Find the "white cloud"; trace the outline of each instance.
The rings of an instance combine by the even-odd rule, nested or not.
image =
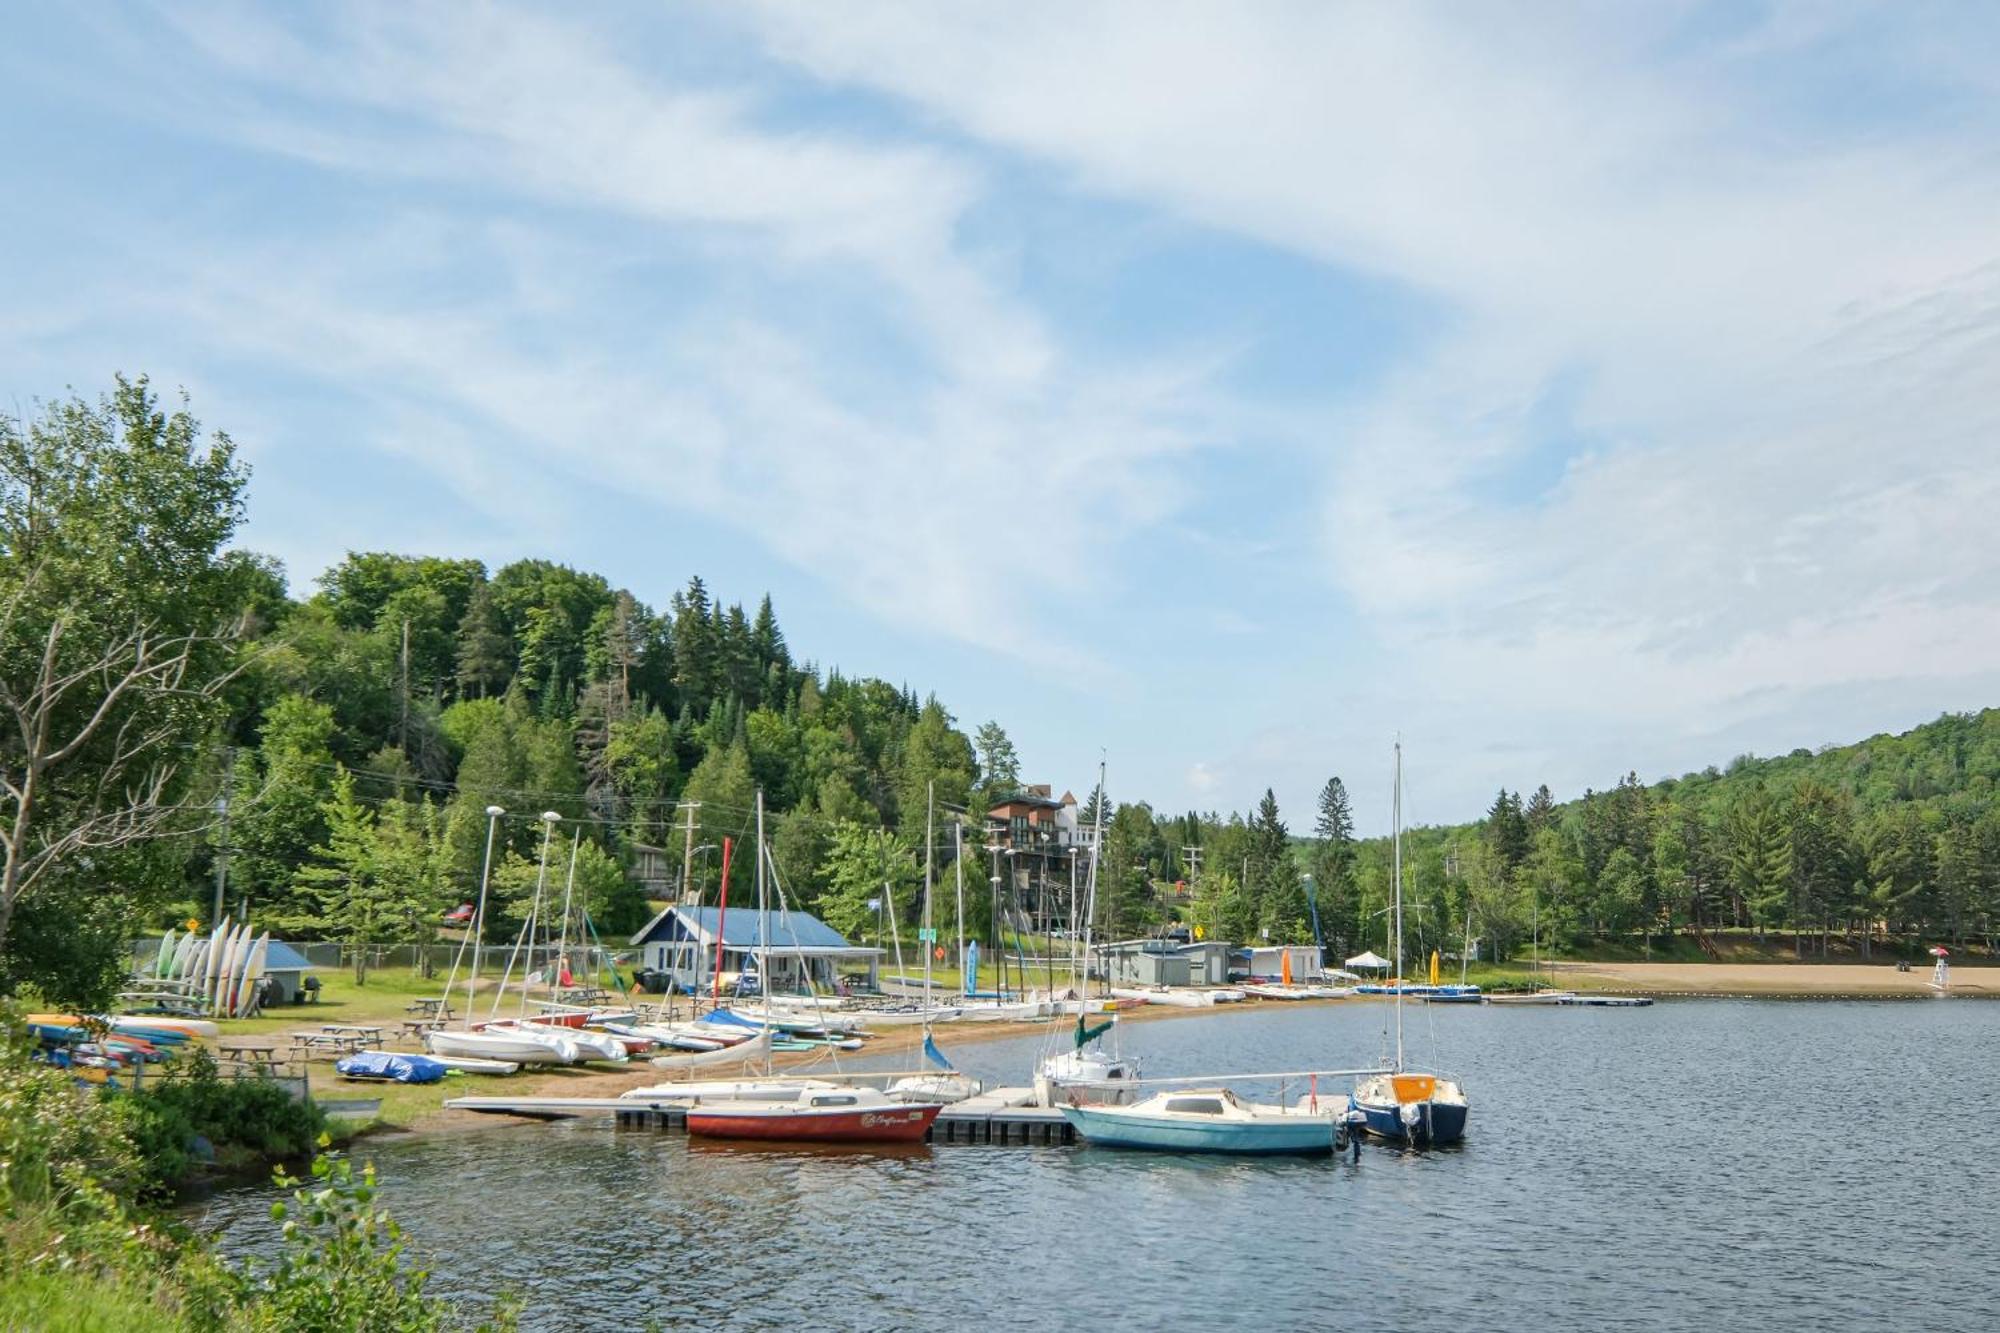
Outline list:
[[[1539,749],[1544,763],[1590,728],[1643,720],[1642,746],[1678,753],[1682,734],[1784,713],[1784,694],[1861,697],[1881,681],[1968,681],[2000,669],[2000,548],[1989,532],[2000,490],[2000,280],[2000,166],[1990,154],[1991,113],[1922,116],[1924,102],[1990,87],[1991,79],[1910,22],[1881,24],[1881,11],[1781,8],[1761,28],[1705,43],[1693,8],[1557,12],[1546,7],[1113,4],[1009,6],[1004,15],[957,8],[756,6],[756,28],[776,50],[825,79],[883,89],[982,139],[1060,166],[1079,189],[1142,200],[1310,258],[1395,279],[1443,311],[1443,333],[1339,423],[1339,445],[1323,449],[1326,575],[1391,647],[1381,670],[1411,707],[1464,712],[1480,735],[1505,737],[1527,718],[1559,718]],[[1867,24],[1893,30],[1869,45],[1870,64],[1912,96],[1864,120],[1814,59]],[[1555,384],[1572,385],[1563,438],[1552,444],[1533,412]]]
[[[1105,665],[1043,619],[1032,585],[995,586],[988,576],[996,542],[1060,569],[1096,569],[1123,534],[1151,525],[1183,501],[1173,460],[1196,447],[1207,400],[1203,366],[1085,364],[960,241],[963,216],[988,187],[966,155],[888,137],[770,127],[758,96],[654,78],[578,32],[527,13],[332,10],[328,30],[305,36],[276,25],[263,10],[173,11],[172,20],[224,74],[211,98],[174,111],[198,130],[320,165],[338,177],[480,188],[507,199],[506,222],[428,216],[417,203],[366,228],[219,252],[193,284],[166,283],[160,303],[190,303],[208,338],[289,365],[308,365],[381,398],[387,422],[373,443],[435,473],[519,532],[546,530],[539,494],[517,478],[552,468],[737,526],[878,614],[1063,671],[1102,674]],[[590,254],[517,213],[521,201],[657,230],[662,248],[705,257],[722,290],[700,298],[663,290],[638,322],[558,340],[534,337],[538,321],[576,331],[589,293],[619,287],[618,256]],[[906,375],[889,401],[856,382],[841,334],[729,292],[735,280],[781,284],[837,309],[860,300],[914,349],[914,361],[860,378]],[[471,253],[505,280],[485,299],[428,300],[402,294]],[[968,514],[1013,495],[997,528]]]

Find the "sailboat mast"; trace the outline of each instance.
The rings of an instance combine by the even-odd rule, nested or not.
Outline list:
[[[767,939],[768,921],[767,883],[764,850],[764,798],[761,786],[755,793],[756,835],[756,862],[758,903],[757,958],[767,1037],[770,1032],[769,1022],[772,1014],[772,981],[769,971]],[[772,1072],[771,1047],[768,1038],[764,1043],[766,1076]]]
[[[580,831],[573,836],[572,853],[568,868],[560,924],[558,950],[555,962],[555,984],[552,990],[560,988],[563,971],[568,970],[567,957],[569,938],[568,933],[569,929],[574,887],[574,878],[580,847]]]
[[[1403,1065],[1403,1005],[1406,983],[1403,973],[1403,922],[1402,899],[1403,881],[1402,858],[1402,766],[1400,740],[1395,742],[1395,777],[1392,803],[1393,847],[1392,856],[1394,887],[1394,945],[1397,988],[1395,998],[1395,1019],[1396,1031],[1395,1068],[1400,1071]]]
[[[963,873],[963,819],[956,819],[954,823],[954,865],[956,888],[956,910],[957,958],[961,980],[961,992],[965,991],[966,947],[964,932],[965,907]]]
[[[756,867],[758,918],[755,952],[764,1007],[768,1016],[771,1007],[772,991],[772,980],[769,975],[767,938],[768,912],[766,869],[763,856],[764,842],[764,821],[763,794],[760,787],[755,794]]]
[[[930,1035],[932,999],[932,950],[934,946],[932,935],[932,897],[934,862],[934,781],[927,781],[924,896],[922,913],[923,925],[919,941],[924,960],[923,1028],[926,1038]]]
[[[505,813],[502,807],[491,805],[486,809],[489,825],[481,875],[479,896],[475,917],[472,973],[469,979],[463,1026],[469,1028],[476,999],[476,987],[482,964],[484,935],[486,928],[487,903],[493,852],[498,820]]]
[[[1106,765],[1101,759],[1099,781],[1096,793],[1090,868],[1086,890],[1082,957],[1084,970],[1080,994],[1084,997],[1088,996],[1088,973],[1090,962],[1099,867],[1102,847],[1104,808],[1108,802],[1105,789]]]

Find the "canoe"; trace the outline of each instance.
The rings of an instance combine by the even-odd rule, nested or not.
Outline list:
[[[504,1076],[517,1073],[521,1066],[517,1062],[458,1056],[442,1056],[434,1054],[430,1058],[447,1069],[473,1074]]]
[[[911,1105],[896,1102],[874,1089],[806,1090],[791,1102],[698,1102],[686,1111],[687,1133],[700,1137],[769,1141],[853,1143],[909,1143],[922,1141],[942,1109],[942,1104]]]

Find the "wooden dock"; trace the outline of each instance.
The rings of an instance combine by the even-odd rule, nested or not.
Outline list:
[[[1048,1145],[1076,1143],[1075,1131],[1058,1109],[1033,1106],[1030,1088],[1002,1088],[944,1107],[930,1129],[927,1141],[936,1144]],[[611,1116],[619,1127],[685,1132],[687,1110],[693,1101],[662,1098],[486,1097],[455,1098],[445,1103],[447,1109],[548,1120]]]

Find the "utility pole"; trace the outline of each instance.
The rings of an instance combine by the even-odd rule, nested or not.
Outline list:
[[[219,819],[219,841],[215,850],[215,892],[211,927],[219,927],[223,915],[228,872],[230,808],[233,790],[235,747],[224,747],[225,765],[222,784],[216,803]]]
[[[399,748],[407,762],[408,756],[410,628],[409,620],[404,617],[401,628]]]
[[[1203,848],[1197,845],[1184,845],[1180,848],[1183,862],[1187,868],[1191,895],[1195,902],[1205,909],[1212,909],[1213,905],[1207,902],[1201,890],[1200,869]],[[1212,918],[1207,924],[1219,937],[1220,933],[1220,923]]]
[[[692,905],[696,900],[691,885],[691,872],[695,830],[695,813],[701,803],[697,801],[681,803],[679,808],[686,811],[686,823],[684,829],[684,854],[683,875],[680,886],[681,905]]]

